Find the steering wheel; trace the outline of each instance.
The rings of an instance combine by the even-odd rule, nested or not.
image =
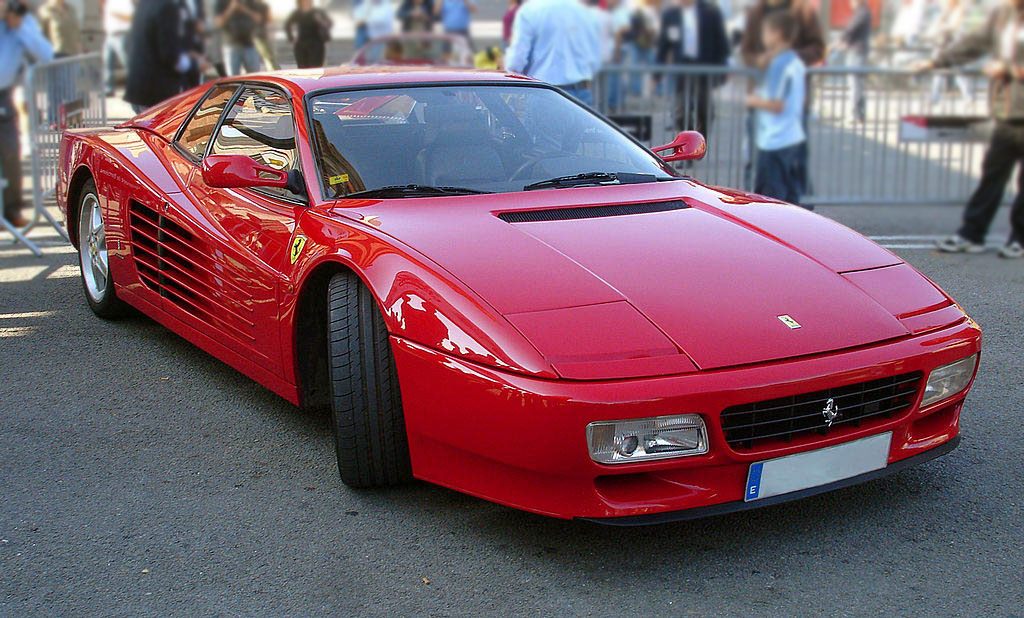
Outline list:
[[[521,180],[527,176],[527,171],[531,168],[536,166],[542,160],[542,152],[535,150],[523,154],[526,160],[509,178],[509,182]]]

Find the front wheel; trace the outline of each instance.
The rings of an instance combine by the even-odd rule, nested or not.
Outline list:
[[[348,486],[359,488],[392,486],[410,481],[412,477],[406,429],[395,363],[383,317],[371,292],[354,273],[340,273],[331,278],[328,288],[328,353],[335,443],[341,480]]]
[[[88,304],[97,316],[104,319],[112,319],[123,316],[126,312],[127,306],[117,298],[109,268],[109,260],[105,234],[105,226],[94,181],[88,180],[82,190],[78,206],[78,244],[82,282]]]

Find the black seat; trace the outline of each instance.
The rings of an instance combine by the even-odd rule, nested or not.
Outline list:
[[[491,143],[485,117],[468,104],[435,104],[426,107],[425,120],[435,138],[424,148],[419,157],[423,171],[425,184],[441,186],[476,186],[505,181],[507,177],[499,152]]]

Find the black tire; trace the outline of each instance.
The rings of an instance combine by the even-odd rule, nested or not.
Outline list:
[[[123,317],[130,312],[129,306],[117,297],[114,282],[109,272],[109,259],[107,263],[107,270],[103,285],[94,292],[90,290],[90,286],[86,278],[86,254],[82,252],[87,248],[85,244],[90,241],[82,234],[87,208],[99,207],[98,195],[94,181],[90,178],[83,186],[76,206],[77,210],[79,231],[77,235],[78,239],[79,264],[82,270],[80,277],[86,299],[93,313],[102,319],[111,320]],[[105,231],[103,241],[105,245]]]
[[[336,450],[340,477],[346,485],[356,488],[385,487],[409,482],[412,478],[406,429],[394,359],[383,317],[373,296],[359,278],[352,273],[339,273],[331,278],[328,287],[327,317],[331,396]]]

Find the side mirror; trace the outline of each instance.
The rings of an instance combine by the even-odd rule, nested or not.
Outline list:
[[[663,161],[668,162],[687,160],[697,160],[701,159],[705,156],[707,149],[705,138],[699,132],[693,131],[685,131],[678,134],[676,138],[671,143],[661,146],[652,148],[653,152],[658,153],[668,150],[671,152],[664,154],[657,154]]]
[[[203,159],[202,166],[202,177],[205,184],[215,188],[243,188],[266,187],[289,188],[289,172],[272,168],[258,163],[250,157],[243,155],[210,155]]]

